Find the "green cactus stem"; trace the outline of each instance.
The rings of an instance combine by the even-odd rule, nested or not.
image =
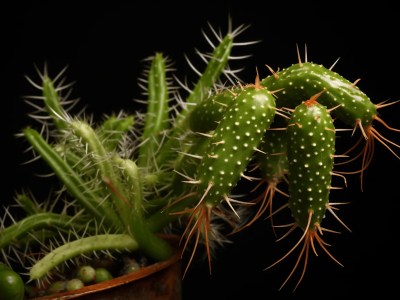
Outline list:
[[[132,236],[124,234],[98,234],[100,235],[91,236],[66,243],[50,252],[35,264],[30,270],[29,274],[31,280],[35,280],[40,279],[48,274],[52,270],[62,263],[79,255],[96,251],[106,250],[111,251],[134,251],[139,249],[139,245],[135,239]]]

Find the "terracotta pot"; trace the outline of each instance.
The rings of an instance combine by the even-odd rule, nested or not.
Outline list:
[[[125,300],[129,299],[142,300],[181,300],[182,284],[181,259],[181,254],[178,245],[178,237],[165,235],[165,238],[170,241],[174,247],[175,251],[171,258],[165,261],[156,263],[142,268],[139,270],[104,282],[86,286],[78,290],[54,294],[37,298],[29,298],[33,300],[56,300],[73,299],[77,298],[80,300]]]

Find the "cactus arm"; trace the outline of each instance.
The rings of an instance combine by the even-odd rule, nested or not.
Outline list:
[[[99,198],[89,189],[85,189],[85,183],[48,143],[43,138],[37,131],[31,128],[25,128],[23,131],[25,137],[32,146],[48,164],[59,178],[64,184],[68,190],[92,216],[100,221],[104,219],[105,223],[114,228],[120,229],[122,226],[121,222],[114,210],[109,207],[106,202]]]
[[[64,129],[68,126],[64,120],[61,116],[64,116],[65,112],[61,105],[60,97],[56,89],[55,89],[53,81],[47,76],[44,76],[42,83],[43,97],[47,112],[51,117],[57,129]]]
[[[83,121],[75,121],[70,124],[74,130],[74,133],[86,143],[88,148],[88,151],[94,155],[95,162],[97,167],[99,168],[102,179],[107,185],[107,186],[120,191],[122,190],[118,177],[115,172],[113,166],[111,162],[110,155],[106,150],[101,142],[99,137],[94,130],[90,125]],[[119,215],[124,224],[124,226],[128,226],[130,222],[130,215],[125,203],[114,193],[111,193],[112,200]]]
[[[138,243],[132,236],[124,234],[105,234],[101,235],[92,236],[69,242],[53,250],[36,263],[30,270],[30,280],[40,279],[60,264],[79,255],[95,251],[105,250],[134,251],[138,249]]]
[[[103,144],[107,151],[114,151],[124,134],[128,132],[131,129],[135,122],[133,116],[128,116],[124,117],[120,116],[114,116],[114,115],[107,118],[101,125],[98,131],[98,135],[102,138]]]
[[[132,207],[131,208],[132,215],[131,216],[130,232],[135,238],[139,244],[141,250],[153,259],[160,261],[168,258],[172,253],[170,245],[165,241],[154,234],[149,228],[144,219],[143,212],[143,189],[138,166],[132,160],[126,159],[118,159],[119,165],[123,171],[127,182],[126,186],[129,187],[129,191],[126,191],[127,201]]]
[[[44,213],[37,213],[33,215],[26,217],[20,221],[17,222],[0,231],[0,249],[4,248],[14,242],[21,241],[21,237],[32,231],[45,228],[54,229],[62,228],[66,228],[71,226],[72,217],[65,215],[59,215],[61,214],[42,212]]]
[[[219,78],[227,64],[233,45],[233,34],[227,34],[218,46],[213,50],[213,55],[201,77],[199,79],[192,92],[187,99],[187,103],[200,103],[207,95]]]
[[[150,162],[152,161],[152,157],[157,150],[161,141],[163,132],[169,128],[169,120],[168,91],[168,87],[166,79],[166,61],[161,53],[156,53],[153,59],[149,70],[148,81],[148,100],[143,133],[142,138],[143,145],[140,147],[139,154],[139,158],[137,163],[139,167],[148,167]]]
[[[227,64],[233,45],[234,34],[227,34],[217,47],[214,50],[211,58],[207,65],[205,70],[199,79],[191,93],[187,98],[186,103],[190,104],[180,111],[175,120],[174,129],[170,134],[169,140],[164,144],[163,149],[157,157],[157,163],[160,167],[169,160],[171,156],[176,154],[175,152],[179,143],[179,137],[181,134],[189,129],[189,116],[191,111],[195,105],[201,102],[207,96],[209,91],[212,89],[222,73]]]

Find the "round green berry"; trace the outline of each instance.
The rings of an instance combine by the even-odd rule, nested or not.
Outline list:
[[[71,291],[79,289],[85,286],[81,279],[75,278],[72,279],[67,281],[67,286],[66,284],[67,291]]]
[[[113,278],[112,274],[106,268],[102,268],[100,267],[95,269],[96,275],[95,282],[97,283],[109,280]]]
[[[80,267],[77,273],[77,278],[79,279],[84,283],[90,283],[94,281],[96,277],[96,273],[95,269],[91,266],[90,265],[86,265],[81,267]]]

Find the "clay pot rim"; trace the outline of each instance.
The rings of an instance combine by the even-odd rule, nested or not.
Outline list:
[[[172,234],[159,234],[159,236],[169,241],[174,248],[174,252],[170,258],[166,260],[161,262],[157,262],[142,268],[139,270],[128,274],[122,275],[106,281],[85,286],[77,290],[53,294],[39,297],[29,298],[26,300],[59,300],[72,299],[104,290],[110,289],[134,281],[144,278],[154,273],[156,273],[164,269],[165,269],[181,260],[181,252],[178,245],[179,241],[179,236]]]

